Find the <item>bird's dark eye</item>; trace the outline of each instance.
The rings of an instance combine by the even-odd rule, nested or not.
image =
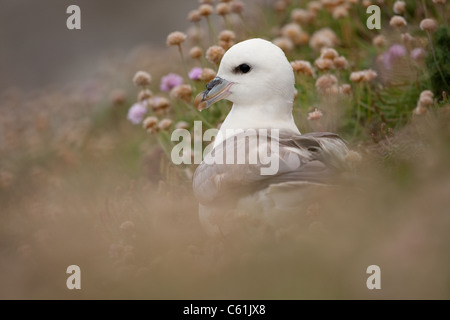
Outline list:
[[[234,69],[234,72],[237,73],[244,73],[244,74],[249,72],[251,69],[251,68],[248,64],[244,63],[242,64],[241,64]]]

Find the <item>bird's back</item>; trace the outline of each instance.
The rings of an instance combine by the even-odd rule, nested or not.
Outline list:
[[[211,151],[212,155],[221,155],[224,163],[210,163],[202,162],[196,170],[193,179],[194,192],[200,203],[200,216],[202,223],[210,234],[224,233],[225,225],[229,225],[230,216],[237,213],[240,217],[246,216],[251,212],[261,217],[268,217],[297,208],[306,206],[306,201],[312,198],[310,193],[321,188],[328,188],[333,185],[340,174],[348,169],[345,159],[348,152],[345,142],[336,134],[324,132],[317,132],[300,135],[289,131],[277,131],[276,137],[270,132],[262,138],[256,130],[257,143],[251,144],[248,133],[243,132],[227,138]],[[277,170],[271,174],[261,174],[261,169],[269,165],[258,157],[256,163],[250,161],[250,154],[256,151],[260,155],[261,148],[268,148],[271,159],[277,162]],[[238,152],[246,154],[244,163],[237,164]],[[227,160],[234,160],[226,162],[227,156],[230,152],[234,152]],[[273,148],[272,140],[276,143],[276,148]]]

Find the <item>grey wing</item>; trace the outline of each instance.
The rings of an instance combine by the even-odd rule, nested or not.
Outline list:
[[[279,137],[269,137],[278,140],[278,151],[271,154],[278,163],[278,169],[274,175],[261,175],[261,169],[268,166],[263,164],[258,159],[257,163],[251,164],[247,161],[243,164],[207,164],[203,162],[196,169],[193,179],[194,192],[200,203],[207,205],[212,202],[229,201],[234,196],[242,196],[265,188],[271,185],[286,182],[299,182],[330,183],[336,173],[345,169],[345,156],[348,150],[344,141],[337,135],[330,133],[315,133],[300,135],[289,132],[280,132]],[[237,136],[234,140],[234,152],[242,144],[246,144],[246,138]],[[225,153],[231,151],[225,147],[225,143],[215,147],[215,151],[223,149]],[[247,144],[245,150],[250,151]]]

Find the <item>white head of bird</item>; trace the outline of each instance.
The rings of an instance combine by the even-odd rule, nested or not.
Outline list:
[[[216,76],[212,81],[207,84],[207,90],[199,94],[195,100],[200,110],[210,107],[214,103],[224,98],[234,103],[232,109],[219,130],[224,132],[228,129],[284,129],[299,133],[298,129],[294,122],[292,114],[292,108],[295,91],[295,79],[292,67],[281,49],[272,43],[262,39],[251,39],[236,44],[227,51],[223,57]]]

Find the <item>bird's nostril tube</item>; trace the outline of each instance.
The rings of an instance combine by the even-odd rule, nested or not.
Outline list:
[[[218,78],[215,78],[206,85],[206,89],[209,91],[215,86],[222,83],[222,79]]]

